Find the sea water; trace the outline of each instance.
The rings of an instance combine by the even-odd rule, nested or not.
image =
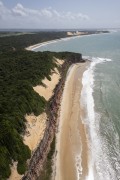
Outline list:
[[[74,39],[64,40],[44,46],[40,48],[36,49],[36,51],[43,51],[47,50],[52,51],[68,51],[82,53],[82,55],[86,57],[92,61],[89,68],[84,72],[82,81],[83,85],[81,96],[81,104],[85,108],[86,116],[83,120],[87,128],[87,133],[89,149],[90,153],[89,160],[89,171],[86,180],[116,180],[120,179],[120,32],[118,31],[116,32],[112,32],[107,34],[103,34],[79,37]]]

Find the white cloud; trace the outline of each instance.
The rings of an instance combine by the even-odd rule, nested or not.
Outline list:
[[[85,20],[89,20],[89,16],[79,13],[78,14],[78,18]]]
[[[20,4],[18,3],[12,10],[12,12],[14,15],[25,16],[27,15],[26,9]]]
[[[1,18],[5,18],[11,14],[11,11],[5,7],[3,3],[0,1],[0,16]]]
[[[53,10],[54,15],[59,18],[61,17],[60,13],[55,10]]]
[[[0,0],[0,6],[3,6],[3,4]]]
[[[43,16],[48,18],[52,18],[53,14],[53,12],[48,9],[45,9],[41,10],[42,17]]]
[[[6,8],[2,2],[1,0],[0,3],[0,16],[2,20],[2,22],[0,22],[0,28],[2,24],[3,28],[5,28],[5,26],[7,23],[8,21],[9,26],[14,27],[15,27],[17,23],[17,28],[18,26],[21,28],[32,28],[34,24],[34,28],[59,28],[62,26],[66,26],[63,28],[65,28],[69,26],[74,27],[75,24],[75,27],[78,23],[78,27],[82,21],[89,20],[89,17],[86,15],[81,13],[63,12],[58,12],[57,10],[50,8],[52,7],[36,10],[38,9],[32,9],[24,7],[23,5],[19,3],[14,7],[11,9]]]

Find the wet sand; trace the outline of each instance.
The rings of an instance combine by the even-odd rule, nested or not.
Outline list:
[[[88,152],[87,141],[84,124],[82,122],[81,118],[82,114],[84,114],[82,109],[80,107],[80,98],[82,86],[82,76],[87,67],[89,63],[87,62],[88,63],[83,63],[74,65],[71,69],[69,73],[66,81],[62,99],[61,108],[60,118],[59,131],[57,135],[57,142],[56,149],[57,153],[56,158],[56,171],[55,180],[77,180],[79,176],[80,180],[84,179],[88,172]]]

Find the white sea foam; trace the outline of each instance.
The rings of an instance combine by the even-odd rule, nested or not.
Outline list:
[[[86,124],[87,130],[88,139],[89,151],[89,162],[88,169],[89,167],[88,175],[86,178],[86,180],[113,180],[111,179],[115,180],[116,178],[115,172],[110,162],[109,161],[108,154],[109,154],[107,146],[107,141],[104,139],[100,137],[99,128],[100,130],[99,123],[101,116],[95,112],[95,107],[93,95],[94,83],[94,74],[95,68],[98,63],[104,63],[107,61],[111,61],[111,59],[101,58],[97,57],[97,58],[88,58],[92,61],[89,68],[84,72],[82,81],[83,87],[81,94],[81,106],[83,106],[86,111],[86,117],[83,119],[82,119],[85,124]],[[118,164],[117,166],[116,164],[117,168],[119,168]]]
[[[55,39],[57,40],[53,40],[41,43],[37,44],[34,46],[33,45],[32,51],[34,51],[34,50],[44,46],[46,46],[50,44],[56,43],[62,40],[60,39]]]
[[[77,176],[77,180],[80,180],[82,173],[81,159],[81,155],[76,155],[75,159],[76,163]]]

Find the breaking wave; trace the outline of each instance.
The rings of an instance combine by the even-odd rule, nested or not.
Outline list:
[[[90,59],[91,63],[88,69],[84,72],[82,81],[83,89],[82,87],[81,98],[81,105],[85,110],[85,114],[86,114],[84,118],[82,118],[83,123],[86,125],[87,136],[89,149],[89,160],[88,169],[89,167],[88,175],[85,180],[116,180],[120,178],[118,171],[118,168],[120,171],[120,166],[118,160],[114,157],[110,157],[111,151],[110,153],[110,148],[112,149],[112,146],[111,148],[109,142],[110,141],[105,138],[101,136],[100,130],[100,126],[101,114],[96,113],[95,110],[95,104],[93,94],[94,90],[95,72],[96,65],[100,63],[105,63],[113,60],[105,58],[93,57],[94,58],[87,57],[87,59]],[[118,135],[114,130],[114,126],[111,121],[109,124],[112,127],[109,129],[113,130],[116,141],[118,141]],[[117,155],[117,147],[115,150]],[[114,164],[113,162],[114,159]]]

